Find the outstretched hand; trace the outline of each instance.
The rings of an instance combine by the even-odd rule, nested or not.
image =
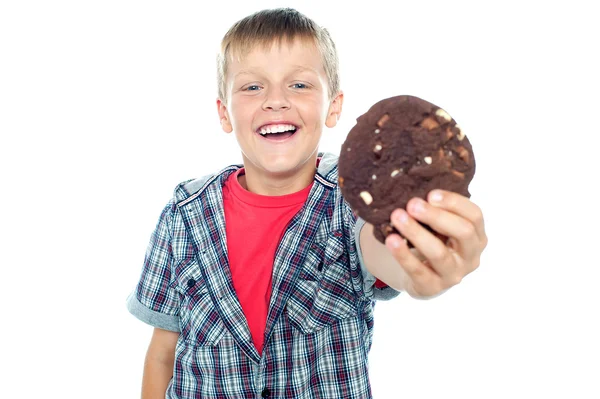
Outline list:
[[[397,208],[392,214],[392,224],[415,248],[411,250],[404,239],[395,233],[386,238],[386,246],[408,276],[407,292],[413,297],[429,297],[437,295],[460,282],[465,276],[473,271],[479,266],[481,253],[487,245],[488,240],[485,231],[482,210],[467,198],[456,193],[440,190],[434,190],[429,193],[427,201],[417,198],[411,199],[407,205],[407,211]],[[448,237],[447,241],[443,242],[416,221],[426,224],[441,235]]]

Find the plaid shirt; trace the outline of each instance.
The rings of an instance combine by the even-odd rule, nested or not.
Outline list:
[[[163,209],[147,250],[140,282],[127,300],[128,310],[144,322],[159,328],[181,332],[176,346],[173,377],[167,389],[166,398],[281,398],[310,399],[371,398],[368,370],[368,355],[372,340],[374,299],[392,299],[399,293],[388,287],[381,289],[374,287],[375,278],[365,269],[360,252],[358,237],[364,221],[356,217],[343,197],[337,184],[337,156],[321,153],[322,158],[315,176],[315,183],[302,210],[293,217],[277,249],[273,269],[273,282],[265,333],[265,345],[261,356],[254,346],[246,320],[234,290],[228,264],[222,196],[222,187],[229,175],[242,166],[231,166],[214,175],[182,183],[176,187],[173,199]]]

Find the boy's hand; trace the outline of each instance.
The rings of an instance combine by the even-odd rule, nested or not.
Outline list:
[[[404,240],[395,233],[386,238],[386,246],[405,272],[408,280],[406,290],[413,297],[428,297],[437,295],[460,282],[464,276],[475,270],[479,266],[481,254],[488,242],[484,227],[483,215],[479,207],[465,197],[456,193],[440,190],[434,190],[428,194],[428,201],[416,198],[411,199],[407,205],[408,212],[402,209],[396,209],[392,214],[391,222],[400,233],[414,245],[415,249],[410,250]],[[434,230],[448,238],[446,244],[418,223],[417,220],[428,225]]]

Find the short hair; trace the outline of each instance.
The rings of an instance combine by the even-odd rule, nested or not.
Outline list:
[[[311,19],[294,9],[290,8],[278,8],[259,11],[244,18],[234,24],[222,39],[220,52],[217,58],[217,72],[218,96],[220,100],[226,101],[226,77],[229,60],[235,55],[241,59],[258,45],[268,48],[275,42],[280,43],[285,39],[289,45],[297,38],[308,40],[314,43],[321,55],[328,82],[329,99],[333,100],[340,91],[339,62],[335,45],[328,31],[318,25]]]

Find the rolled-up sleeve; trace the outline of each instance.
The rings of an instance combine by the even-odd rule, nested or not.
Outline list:
[[[158,222],[152,235],[145,255],[142,273],[136,287],[127,299],[127,307],[130,313],[142,321],[152,326],[167,330],[180,332],[179,316],[179,294],[174,288],[172,277],[173,254],[171,245],[172,241],[172,232],[171,228],[175,207],[171,200],[163,209]]]

